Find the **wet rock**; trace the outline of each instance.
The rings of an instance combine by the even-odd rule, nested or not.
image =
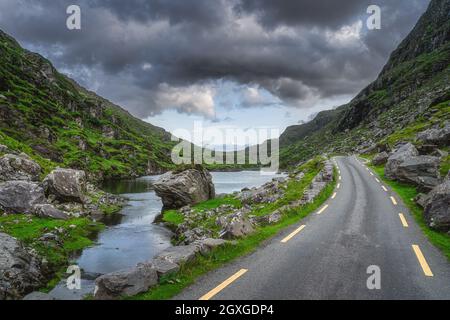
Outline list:
[[[211,174],[206,170],[196,168],[198,169],[190,169],[177,173],[170,172],[162,176],[154,185],[155,190],[157,195],[162,198],[165,209],[177,209],[187,205],[196,204],[211,199],[215,197],[215,190]]]
[[[193,260],[198,252],[202,249],[197,245],[191,244],[192,245],[178,246],[172,247],[165,250],[155,258],[166,260],[172,263],[179,265]]]
[[[158,283],[158,278],[157,271],[149,264],[140,264],[134,268],[115,272],[104,275],[96,279],[95,283],[94,298],[97,300],[112,300],[124,297],[133,296],[148,291],[150,288]]]
[[[392,179],[396,179],[396,174],[398,166],[406,160],[419,155],[418,151],[411,143],[407,143],[402,146],[391,155],[388,159],[385,168],[385,174],[387,178]]]
[[[446,232],[450,231],[450,179],[448,175],[443,183],[434,188],[428,195],[424,211],[424,215],[425,219],[431,228],[442,231]]]
[[[378,154],[373,158],[372,163],[374,165],[382,165],[386,163],[387,163],[389,156],[390,155],[386,152],[382,152]]]
[[[86,183],[86,176],[85,172],[80,170],[66,169],[60,169],[60,168],[53,171],[45,178],[43,183],[45,191],[48,196],[53,196],[55,200],[62,202],[75,202],[82,203],[85,201]]]
[[[179,265],[165,259],[157,258],[153,259],[149,262],[149,263],[153,269],[155,269],[159,277],[172,273],[178,272],[180,270],[180,266]]]
[[[41,218],[49,218],[62,220],[66,220],[69,218],[68,214],[54,207],[53,205],[49,204],[39,204],[34,206],[33,210],[35,215]]]
[[[22,244],[16,239],[4,233],[0,233],[0,300],[19,299],[25,295],[37,289],[43,285],[45,281],[45,277],[39,259],[24,248]]]
[[[46,203],[46,200],[43,188],[39,184],[25,181],[7,181],[9,182],[0,183],[0,209],[7,213],[12,213],[33,214],[35,205]]]
[[[30,159],[27,155],[23,154],[17,155],[9,154],[0,157],[0,181],[18,180],[31,181],[39,181],[41,171],[41,167],[37,163]]]

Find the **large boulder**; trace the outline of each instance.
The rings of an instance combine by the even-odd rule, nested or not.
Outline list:
[[[446,232],[450,232],[450,178],[448,175],[444,182],[436,187],[428,194],[425,206],[424,215],[425,219],[431,228],[442,231]]]
[[[35,206],[37,205],[46,203],[46,200],[43,188],[39,184],[25,181],[7,181],[9,182],[0,183],[0,209],[7,213],[33,214]]]
[[[193,260],[198,252],[200,252],[201,247],[197,245],[192,244],[188,245],[171,247],[165,250],[155,258],[165,260],[178,265],[188,262]]]
[[[396,179],[396,173],[398,166],[406,160],[412,157],[420,155],[419,154],[416,148],[411,143],[407,143],[394,152],[388,159],[385,168],[385,174],[387,178],[392,179]]]
[[[384,151],[376,155],[375,156],[372,160],[372,164],[378,166],[378,165],[382,165],[388,162],[389,155],[388,153]]]
[[[423,190],[430,190],[434,187],[440,183],[440,175],[439,171],[440,159],[436,157],[430,156],[415,156],[407,159],[398,165],[395,172],[393,173],[396,180],[417,185]]]
[[[59,168],[54,170],[44,179],[43,183],[47,196],[61,202],[75,202],[82,203],[85,201],[86,185],[86,176],[85,171]]]
[[[40,176],[41,171],[41,167],[27,156],[28,155],[23,154],[17,155],[9,154],[0,157],[0,181],[18,180],[33,181],[38,181]]]
[[[215,190],[211,175],[207,170],[201,169],[189,169],[178,173],[170,172],[162,176],[154,185],[156,193],[162,200],[165,209],[177,209],[185,206],[199,203],[211,199],[215,197]]]
[[[19,299],[42,286],[45,282],[45,278],[39,259],[34,255],[27,251],[18,240],[4,233],[0,233],[0,300]]]
[[[432,128],[424,131],[418,134],[417,137],[418,140],[428,144],[432,144],[440,146],[448,146],[450,143],[450,122],[446,122],[442,128]]]
[[[139,265],[131,269],[119,271],[103,275],[96,279],[95,283],[94,298],[97,300],[111,300],[118,299],[122,297],[130,297],[147,291],[158,283],[158,278],[157,271],[149,264],[139,264]]]

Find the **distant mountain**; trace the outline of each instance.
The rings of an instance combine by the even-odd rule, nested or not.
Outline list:
[[[111,177],[126,177],[158,172],[171,167],[170,152],[174,144],[170,139],[170,134],[162,129],[135,118],[126,111],[110,102],[83,88],[74,81],[58,72],[49,61],[39,55],[25,50],[11,37],[0,30],[0,143],[15,151],[24,151],[33,157],[47,170],[57,166],[69,167],[87,170],[93,178],[99,179]]]
[[[412,31],[393,53],[377,79],[357,95],[350,103],[333,110],[321,112],[309,123],[290,127],[280,136],[280,152],[282,166],[287,167],[310,158],[316,154],[325,152],[333,153],[358,151],[378,144],[391,147],[400,140],[404,141],[413,140],[418,132],[432,126],[437,126],[450,119],[450,0],[432,0],[428,8]]]

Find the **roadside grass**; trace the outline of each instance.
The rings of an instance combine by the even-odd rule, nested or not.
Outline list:
[[[46,259],[50,268],[56,272],[55,277],[48,282],[47,286],[41,291],[48,291],[58,283],[61,275],[67,266],[72,255],[93,244],[91,236],[103,229],[104,225],[93,222],[87,218],[76,218],[65,221],[61,220],[47,219],[39,218],[27,215],[18,214],[14,215],[0,216],[0,231],[8,234],[23,242],[27,246],[35,249],[39,256]],[[56,231],[58,228],[65,231],[62,233],[56,233],[60,240],[60,245],[52,241],[44,243],[37,240],[47,233]]]
[[[199,255],[194,261],[181,266],[180,271],[176,273],[162,277],[158,286],[145,293],[129,298],[135,300],[164,300],[169,299],[178,294],[185,288],[194,283],[199,277],[232,261],[238,258],[249,254],[253,252],[266,241],[271,239],[284,229],[298,222],[319,208],[333,193],[336,185],[336,170],[333,182],[327,185],[326,187],[312,203],[290,211],[286,213],[284,217],[278,224],[265,226],[257,228],[256,232],[244,238],[236,240],[233,245],[229,244],[215,249],[205,256]],[[170,212],[169,216],[174,214]]]
[[[423,209],[414,202],[414,198],[419,194],[417,190],[414,186],[387,179],[384,173],[384,166],[374,166],[370,164],[368,165],[378,174],[380,178],[398,194],[404,203],[409,209],[420,228],[432,244],[441,250],[450,262],[450,235],[433,230],[429,228],[423,216]]]

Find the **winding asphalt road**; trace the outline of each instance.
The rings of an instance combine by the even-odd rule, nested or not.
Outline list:
[[[175,298],[186,300],[209,299],[243,300],[350,299],[450,299],[450,264],[440,251],[430,244],[398,196],[385,186],[364,164],[354,157],[336,157],[336,162],[341,176],[334,198],[330,198],[321,209],[269,241],[254,253],[207,274]],[[380,271],[380,289],[368,289],[367,280],[377,268],[367,270],[371,266],[378,266]]]

